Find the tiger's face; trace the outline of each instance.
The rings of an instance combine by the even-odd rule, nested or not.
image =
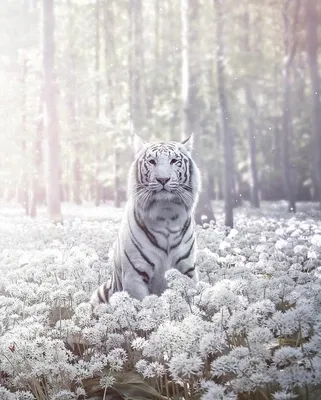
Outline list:
[[[182,143],[176,142],[165,142],[141,145],[132,169],[136,172],[133,178],[134,182],[131,192],[134,193],[136,199],[143,208],[148,206],[151,201],[158,201],[165,200],[181,202],[185,204],[190,209],[196,201],[200,187],[200,178],[198,169],[191,157],[190,151],[192,145],[191,138]]]

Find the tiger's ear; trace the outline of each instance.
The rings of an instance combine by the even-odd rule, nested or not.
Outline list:
[[[192,133],[188,138],[181,142],[181,143],[185,149],[189,152],[191,152],[193,150],[194,140],[194,134]]]
[[[142,140],[141,137],[136,134],[134,134],[133,137],[133,143],[134,153],[137,154],[138,154],[147,143]]]

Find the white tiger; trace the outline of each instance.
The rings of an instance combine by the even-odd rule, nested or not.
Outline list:
[[[92,304],[107,302],[110,296],[117,291],[126,291],[133,297],[140,300],[146,296],[152,294],[160,295],[166,288],[165,272],[170,268],[175,268],[192,279],[196,280],[195,263],[196,242],[193,217],[200,190],[200,173],[190,154],[193,143],[193,136],[181,143],[172,141],[149,144],[144,143],[136,136],[134,140],[136,156],[130,170],[128,180],[128,200],[125,208],[121,225],[114,249],[114,266],[111,280],[100,286],[93,294],[91,300]]]

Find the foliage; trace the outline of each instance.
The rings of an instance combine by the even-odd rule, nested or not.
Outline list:
[[[124,292],[113,294],[109,304],[99,306],[93,311],[88,303],[92,290],[109,276],[112,256],[111,247],[117,231],[121,213],[105,207],[99,209],[67,207],[64,211],[67,216],[63,226],[49,223],[42,217],[35,221],[25,218],[15,208],[4,208],[0,216],[0,377],[0,393],[3,399],[80,399],[86,392],[89,397],[110,393],[132,399],[234,399],[238,398],[287,399],[317,399],[320,393],[321,361],[320,357],[321,335],[321,277],[320,272],[321,250],[321,231],[320,216],[301,212],[295,218],[284,213],[284,205],[276,204],[258,213],[245,209],[236,210],[235,229],[226,232],[221,213],[217,213],[218,224],[198,227],[198,250],[197,264],[200,280],[196,286],[174,269],[167,272],[168,288],[161,297],[151,296],[140,302],[132,299]]]
[[[145,138],[179,139],[181,135],[182,116],[181,81],[181,21],[179,0],[131,2],[120,0],[115,1],[59,0],[54,2],[56,19],[56,81],[57,85],[62,167],[61,176],[64,199],[73,199],[74,174],[76,159],[80,160],[79,170],[81,178],[77,182],[82,199],[91,200],[97,196],[93,188],[95,180],[113,196],[115,167],[114,154],[116,147],[120,149],[119,173],[121,189],[126,188],[126,174],[131,158],[131,145],[129,139],[132,128],[132,117],[139,118],[139,133]],[[240,2],[229,0],[223,4],[226,87],[231,117],[231,128],[235,137],[235,160],[238,184],[247,197],[250,184],[247,137],[248,131],[244,87],[249,82],[254,98],[253,120],[255,125],[259,178],[263,198],[272,199],[284,197],[280,158],[280,134],[282,127],[284,48],[283,3],[270,0]],[[40,31],[41,23],[41,0],[24,1],[8,0],[0,4],[0,23],[4,33],[1,37],[0,78],[1,91],[0,110],[2,129],[0,144],[7,151],[0,159],[0,194],[8,200],[14,198],[21,183],[23,173],[27,173],[29,188],[34,171],[34,143],[36,139],[36,122],[41,115],[42,68]],[[215,64],[216,24],[213,2],[199,0],[195,24],[198,30],[199,43],[197,54],[191,58],[196,65],[200,128],[203,160],[209,160],[203,175],[214,173],[213,190],[218,194],[222,170],[222,161],[220,155],[221,140],[217,138],[217,127],[220,123],[218,110],[217,81]],[[290,140],[293,151],[290,156],[297,180],[296,191],[299,198],[310,199],[313,186],[311,159],[311,108],[304,19],[304,5],[301,6],[296,34],[298,43],[291,73],[291,91],[293,130]],[[134,92],[128,77],[135,66],[132,59],[134,38],[130,36],[130,6],[142,4],[139,23],[143,45],[137,61],[141,67],[136,78],[140,86],[140,116],[130,115],[130,99]],[[244,26],[244,11],[249,11],[249,27]],[[250,52],[244,48],[243,37],[248,37]],[[27,151],[22,151],[22,141],[26,141]],[[23,73],[25,61],[28,69]],[[100,13],[96,19],[96,7]],[[43,186],[44,176],[39,178]]]

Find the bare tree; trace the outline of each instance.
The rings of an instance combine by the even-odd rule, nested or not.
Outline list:
[[[73,28],[73,5],[71,0],[67,0],[68,16],[68,50],[69,54],[68,83],[68,104],[70,125],[72,138],[73,148],[72,175],[72,184],[73,200],[77,205],[81,204],[80,190],[81,182],[81,176],[79,154],[80,147],[79,136],[78,138],[79,133],[77,128],[76,119],[77,115],[76,114],[76,58],[74,45]]]
[[[101,0],[96,0],[95,7],[95,136],[96,134],[95,142],[95,152],[94,156],[95,162],[95,205],[99,206],[101,201],[102,189],[101,185],[99,181],[100,163],[100,156],[101,158],[100,149],[100,112],[101,114],[100,105],[101,90],[100,69],[100,18]]]
[[[22,65],[22,74],[21,78],[22,92],[22,101],[21,108],[22,112],[21,121],[21,129],[20,133],[22,137],[21,144],[21,158],[22,160],[20,176],[19,195],[19,201],[23,206],[25,210],[25,214],[29,216],[29,185],[28,168],[27,145],[27,87],[28,61],[26,55],[27,54],[23,54]],[[26,19],[28,17],[25,15]]]
[[[233,174],[234,170],[233,159],[233,140],[231,128],[230,126],[228,104],[225,85],[224,59],[223,24],[222,0],[214,0],[214,4],[216,13],[216,31],[217,49],[216,53],[217,67],[217,74],[218,92],[222,123],[223,137],[224,161],[224,171],[225,185],[224,189],[225,211],[225,225],[232,228],[233,224]]]
[[[33,147],[34,147],[34,163],[32,177],[32,192],[30,210],[30,216],[34,218],[37,214],[37,208],[41,200],[41,182],[43,182],[43,155],[42,153],[43,135],[44,126],[43,121],[43,92],[40,96],[39,111],[39,115],[35,122],[35,131],[36,135]]]
[[[283,77],[283,107],[282,130],[282,153],[283,175],[288,203],[288,212],[296,212],[296,208],[294,180],[291,164],[292,141],[291,139],[293,128],[291,120],[291,111],[292,107],[290,95],[291,93],[291,68],[295,54],[296,48],[296,40],[295,33],[298,17],[300,1],[296,0],[294,7],[294,15],[292,23],[291,22],[289,16],[291,16],[290,9],[291,0],[284,0],[283,5],[284,38],[284,52],[285,50]]]
[[[272,146],[273,154],[273,166],[276,171],[280,171],[282,168],[281,150],[280,131],[280,116],[276,115],[273,120],[273,139],[272,137],[273,142]],[[280,86],[279,77],[279,67],[277,63],[273,69],[273,80],[275,83],[273,92],[275,105],[276,109],[278,107],[277,100],[280,96],[279,95]]]
[[[140,134],[142,130],[144,117],[146,108],[146,94],[144,82],[144,72],[145,68],[144,55],[143,14],[142,13],[142,0],[129,0],[129,70],[129,110],[132,126],[135,133]]]
[[[158,77],[159,72],[160,52],[160,0],[155,0],[154,11],[155,24],[154,33],[154,73],[152,86],[148,98],[148,110],[149,116],[152,111],[154,106],[155,101],[155,97],[157,93],[157,89],[159,88]]]
[[[22,159],[21,167],[19,189],[19,201],[23,206],[25,210],[25,214],[29,216],[29,187],[28,164],[27,141],[28,141],[27,134],[28,136],[27,127],[27,91],[28,65],[28,61],[27,52],[25,48],[21,55],[21,125],[20,129],[21,141],[21,161]],[[27,0],[24,0],[22,11],[23,23],[25,32],[29,32],[29,19],[28,4]]]
[[[183,118],[182,120],[183,124],[182,131],[183,137],[190,132],[189,114],[190,102],[190,82],[189,51],[189,36],[188,38],[189,23],[188,14],[189,0],[181,0],[181,8],[182,30],[181,34],[182,42],[182,90],[183,112]]]
[[[59,135],[57,111],[56,103],[57,89],[55,80],[54,65],[55,55],[54,32],[55,28],[54,7],[54,0],[43,0],[43,62],[44,84],[44,127],[46,135],[46,152],[47,158],[46,162],[47,168],[47,177],[46,181],[47,185],[47,202],[50,219],[54,221],[61,221],[62,217],[61,215],[60,180]]]
[[[111,150],[113,152],[114,164],[114,203],[115,207],[121,207],[121,183],[120,174],[121,170],[120,149],[119,137],[116,137],[120,130],[118,118],[115,115],[115,106],[114,99],[112,95],[114,87],[114,81],[109,69],[107,67],[106,75],[108,94],[108,101],[106,101],[105,113],[114,127],[114,129],[110,134],[112,138],[114,145]],[[105,44],[104,48],[105,60],[106,65],[111,64],[116,66],[119,62],[115,48],[115,40],[114,36],[115,22],[115,18],[112,7],[114,1],[110,1],[104,5],[104,40]]]
[[[198,96],[198,91],[200,87],[200,62],[198,52],[199,41],[197,24],[199,20],[199,5],[198,0],[188,1],[190,0],[181,0],[181,8],[182,30],[181,34],[182,46],[182,90],[183,120],[182,137],[185,138],[195,132],[195,144],[194,157],[201,170],[203,181],[203,188],[195,212],[195,219],[196,223],[201,224],[206,221],[216,220],[215,219],[211,203],[211,197],[208,188],[208,180],[205,174],[205,164],[202,155],[202,143],[201,126],[199,116],[199,110],[200,106]]]
[[[311,86],[312,114],[312,145],[313,167],[313,174],[315,182],[316,196],[320,202],[320,208],[321,206],[321,121],[320,88],[320,79],[318,61],[318,42],[319,12],[317,4],[319,3],[314,0],[306,0],[305,4],[307,51],[307,55],[310,74]]]
[[[119,208],[121,205],[121,194],[120,175],[120,150],[118,146],[116,144],[114,151],[114,176],[115,194],[115,198],[114,205]]]
[[[256,133],[256,127],[254,117],[256,106],[253,96],[252,84],[250,82],[248,77],[246,77],[245,86],[245,93],[247,112],[247,119],[248,141],[249,155],[250,189],[250,200],[252,207],[259,208],[260,206],[258,176],[256,155],[257,151],[256,140],[257,140]],[[249,5],[244,5],[245,10],[244,17],[244,49],[247,54],[250,54],[251,50],[250,41],[250,22]]]

